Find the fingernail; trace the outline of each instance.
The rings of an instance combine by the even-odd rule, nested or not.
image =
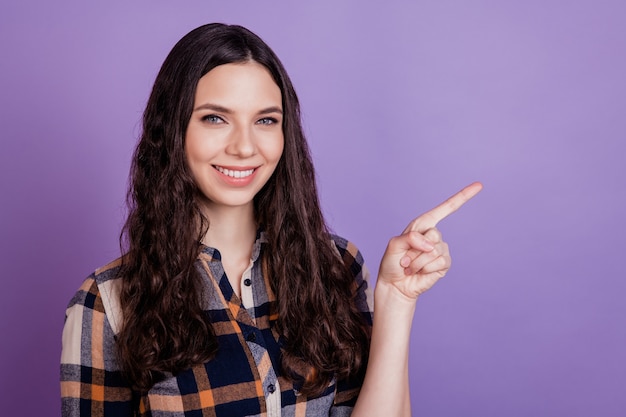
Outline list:
[[[409,266],[411,261],[410,257],[406,256],[404,256],[400,261],[400,265],[404,268],[408,267]]]
[[[425,246],[427,250],[433,250],[435,248],[435,244],[432,242],[428,240],[425,241]]]

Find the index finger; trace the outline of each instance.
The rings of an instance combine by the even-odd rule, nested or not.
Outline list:
[[[481,191],[483,187],[480,182],[475,182],[463,188],[463,189],[436,207],[420,216],[410,223],[405,232],[414,231],[423,232],[434,227],[442,220],[457,210],[468,201]]]

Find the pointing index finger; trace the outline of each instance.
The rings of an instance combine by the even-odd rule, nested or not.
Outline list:
[[[434,227],[442,220],[457,210],[468,201],[481,191],[483,187],[480,182],[474,182],[463,189],[436,207],[420,216],[410,223],[405,232],[410,231],[414,231],[423,232]]]

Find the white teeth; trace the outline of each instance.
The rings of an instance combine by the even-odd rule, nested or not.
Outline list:
[[[230,170],[216,165],[216,169],[220,172],[230,177],[237,178],[243,178],[247,177],[253,173],[255,169],[246,170],[242,171]]]

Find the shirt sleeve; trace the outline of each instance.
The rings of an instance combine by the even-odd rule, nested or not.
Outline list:
[[[333,238],[342,259],[354,276],[355,282],[355,301],[357,306],[369,328],[370,335],[371,331],[373,312],[372,294],[369,286],[369,272],[364,263],[363,257],[355,245],[339,237],[334,236]],[[349,380],[341,380],[337,382],[334,405],[330,408],[330,417],[341,417],[350,415],[358,397],[365,373],[365,368],[360,374]]]
[[[83,284],[69,304],[66,314],[62,338],[61,371],[60,379],[61,383],[62,417],[118,416],[134,416],[133,397],[132,391],[122,377],[115,356],[115,336],[107,317],[100,292],[94,274],[83,282]]]

